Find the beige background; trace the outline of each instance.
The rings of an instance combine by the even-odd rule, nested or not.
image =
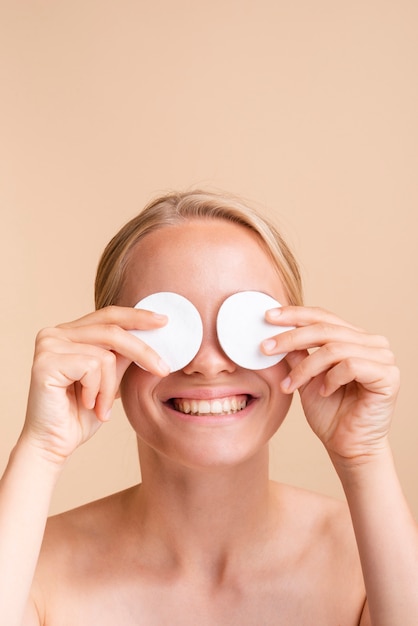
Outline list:
[[[305,279],[307,303],[327,307],[356,324],[389,336],[403,373],[403,384],[392,439],[399,473],[415,514],[418,515],[417,338],[417,287],[418,5],[415,0],[301,0],[121,1],[87,0],[1,1],[0,6],[0,78],[1,330],[0,463],[3,468],[23,421],[34,337],[38,329],[80,316],[92,308],[92,285],[98,256],[112,234],[148,200],[162,190],[200,185],[229,190],[254,200],[277,216],[301,263]],[[71,458],[57,489],[51,510],[62,510],[132,484],[138,477],[134,437],[118,406],[111,423]],[[305,424],[297,404],[273,444],[272,473],[275,478],[341,497],[340,487],[326,456]]]

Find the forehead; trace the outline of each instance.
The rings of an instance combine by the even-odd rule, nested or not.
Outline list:
[[[266,292],[283,303],[287,299],[277,269],[263,247],[257,235],[243,226],[221,219],[194,219],[179,225],[167,226],[150,233],[137,243],[130,255],[120,305],[131,306],[147,295],[160,291],[173,291],[186,297],[198,306],[204,298],[220,303],[229,295],[238,291],[255,290]]]

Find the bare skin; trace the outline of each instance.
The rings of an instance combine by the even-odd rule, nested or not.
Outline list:
[[[218,221],[194,220],[180,227],[164,228],[143,238],[130,259],[128,275],[119,305],[42,332],[38,337],[25,426],[0,486],[0,535],[8,539],[0,550],[0,583],[12,580],[12,593],[1,596],[7,624],[19,626],[80,626],[87,623],[114,624],[229,624],[367,626],[408,626],[417,623],[418,533],[396,478],[387,438],[399,384],[399,375],[386,339],[363,332],[322,309],[288,306],[286,292],[269,259],[253,235],[238,225]],[[137,434],[142,476],[142,485],[51,519],[43,536],[49,499],[65,460],[107,420],[114,398],[119,392],[128,418]],[[268,481],[268,443],[285,418],[294,392],[299,392],[308,423],[324,445],[346,492],[347,504]],[[286,306],[265,314],[272,327],[272,340],[263,346],[265,353],[288,353],[287,358],[271,368],[254,372],[239,367],[223,353],[216,338],[216,314],[225,297],[243,290],[265,291]],[[180,371],[168,374],[157,355],[126,331],[133,328],[151,328],[166,323],[163,318],[131,308],[139,299],[157,291],[176,291],[193,302],[202,317],[204,332],[202,346],[192,361]],[[182,410],[185,400],[232,399],[246,397],[246,406],[236,413],[189,415]],[[294,330],[275,336],[274,325],[295,326]],[[30,525],[15,523],[28,516]]]
[[[170,519],[165,519],[169,529],[155,529],[146,518],[139,487],[51,519],[46,537],[35,588],[35,599],[41,613],[41,624],[59,626],[87,623],[145,625],[177,624],[214,626],[219,624],[244,625],[292,625],[309,624],[358,626],[365,597],[364,585],[350,519],[345,506],[323,497],[272,483],[269,488],[270,510],[255,533],[248,531],[248,542],[244,545],[237,541],[237,529],[231,533],[227,545],[220,547],[217,536],[206,538],[204,547],[195,537],[194,546],[188,546],[188,537],[175,536],[176,549],[173,551]],[[217,520],[209,519],[209,531],[216,532]],[[179,553],[182,540],[189,549]],[[43,598],[44,589],[49,593]]]

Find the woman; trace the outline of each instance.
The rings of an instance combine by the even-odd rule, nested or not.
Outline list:
[[[418,623],[418,533],[397,480],[387,439],[399,383],[399,375],[386,339],[359,330],[325,310],[302,306],[300,278],[293,256],[275,229],[237,200],[199,191],[160,197],[117,233],[103,254],[96,281],[96,313],[38,334],[25,424],[0,486],[0,556],[2,620],[4,624],[31,626],[165,624],[327,626],[406,625]],[[142,484],[50,519],[45,527],[51,493],[67,458],[107,420],[114,400],[120,394],[127,416],[137,434]],[[308,423],[326,447],[346,493],[347,504],[268,480],[268,442],[285,418],[294,392],[299,392]],[[263,292],[282,304],[265,312],[272,334],[260,348],[265,355],[287,354],[273,366],[255,370],[237,365],[220,346],[216,325],[219,309],[230,295],[246,291]],[[168,317],[134,306],[144,298],[161,291],[179,294],[194,304],[202,321],[203,341],[192,359],[180,369],[173,372],[155,351],[130,331],[164,328]]]

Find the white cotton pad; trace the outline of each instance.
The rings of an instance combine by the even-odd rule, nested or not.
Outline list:
[[[268,338],[291,329],[293,327],[276,326],[265,321],[265,314],[267,310],[282,306],[274,298],[261,292],[255,291],[244,291],[232,295],[224,301],[219,310],[217,320],[217,330],[218,338],[222,348],[229,358],[241,367],[253,370],[263,369],[273,366],[284,358],[286,354],[266,355],[261,352],[261,342]]]
[[[160,357],[169,365],[172,372],[181,369],[189,363],[197,353],[202,342],[203,332],[201,317],[194,305],[186,298],[178,294],[170,292],[159,292],[146,297],[136,304],[135,307],[166,315],[169,319],[166,325],[157,329],[145,330],[132,330],[131,332],[155,350]]]

